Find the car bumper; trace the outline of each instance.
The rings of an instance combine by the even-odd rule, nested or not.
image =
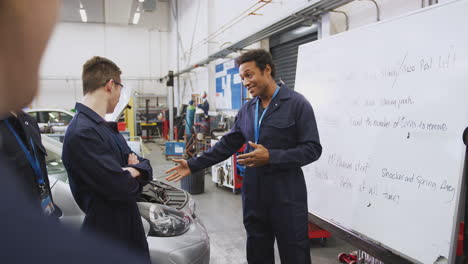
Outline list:
[[[180,236],[170,237],[147,237],[151,260],[152,264],[208,264],[210,259],[210,243],[208,234],[204,226],[198,219],[194,219],[188,231]]]

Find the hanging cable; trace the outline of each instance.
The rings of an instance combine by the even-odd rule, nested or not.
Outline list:
[[[380,9],[376,1],[374,0],[359,0],[362,1],[368,1],[373,2],[376,8],[377,16],[377,21],[380,21]]]
[[[200,12],[201,1],[198,1],[198,4],[196,17],[194,25],[194,29],[192,33],[191,45],[190,48],[187,60],[187,65],[185,66],[189,66],[190,64],[190,63],[194,42],[195,37],[197,29],[199,16]]]
[[[274,1],[272,0],[259,0],[253,5],[244,11],[239,15],[235,17],[214,32],[210,34],[205,38],[200,41],[197,44],[193,45],[195,46],[186,52],[192,52],[193,49],[196,49],[203,45],[207,43],[211,40],[223,33],[230,28],[241,21],[250,16],[268,4],[272,3]]]

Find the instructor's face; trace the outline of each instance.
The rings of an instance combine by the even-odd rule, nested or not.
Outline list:
[[[0,43],[0,116],[9,110],[18,110],[26,106],[30,103],[37,92],[38,84],[38,74],[40,62],[47,43],[55,24],[59,8],[59,0],[0,0],[0,34],[4,37]]]
[[[239,68],[241,78],[244,86],[246,86],[248,90],[252,97],[261,96],[265,94],[268,86],[269,67],[267,64],[267,68],[262,72],[256,65],[255,61],[246,62],[241,64]]]

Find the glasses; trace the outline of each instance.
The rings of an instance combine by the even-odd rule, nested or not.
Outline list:
[[[121,88],[125,87],[124,86],[124,85],[112,79],[108,79],[104,84],[103,86],[104,86],[111,80],[113,80],[114,83],[122,87]]]

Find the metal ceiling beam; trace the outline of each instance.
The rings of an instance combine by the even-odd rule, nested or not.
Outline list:
[[[317,19],[322,15],[334,9],[353,1],[354,0],[322,0],[307,7],[302,10],[297,12],[270,26],[223,49],[208,56],[208,58],[202,60],[174,74],[175,77],[191,71],[196,68],[203,66],[219,58],[223,58],[232,53],[240,50],[254,43],[271,36],[277,33],[299,24],[308,19]],[[168,77],[166,76],[162,78]]]

